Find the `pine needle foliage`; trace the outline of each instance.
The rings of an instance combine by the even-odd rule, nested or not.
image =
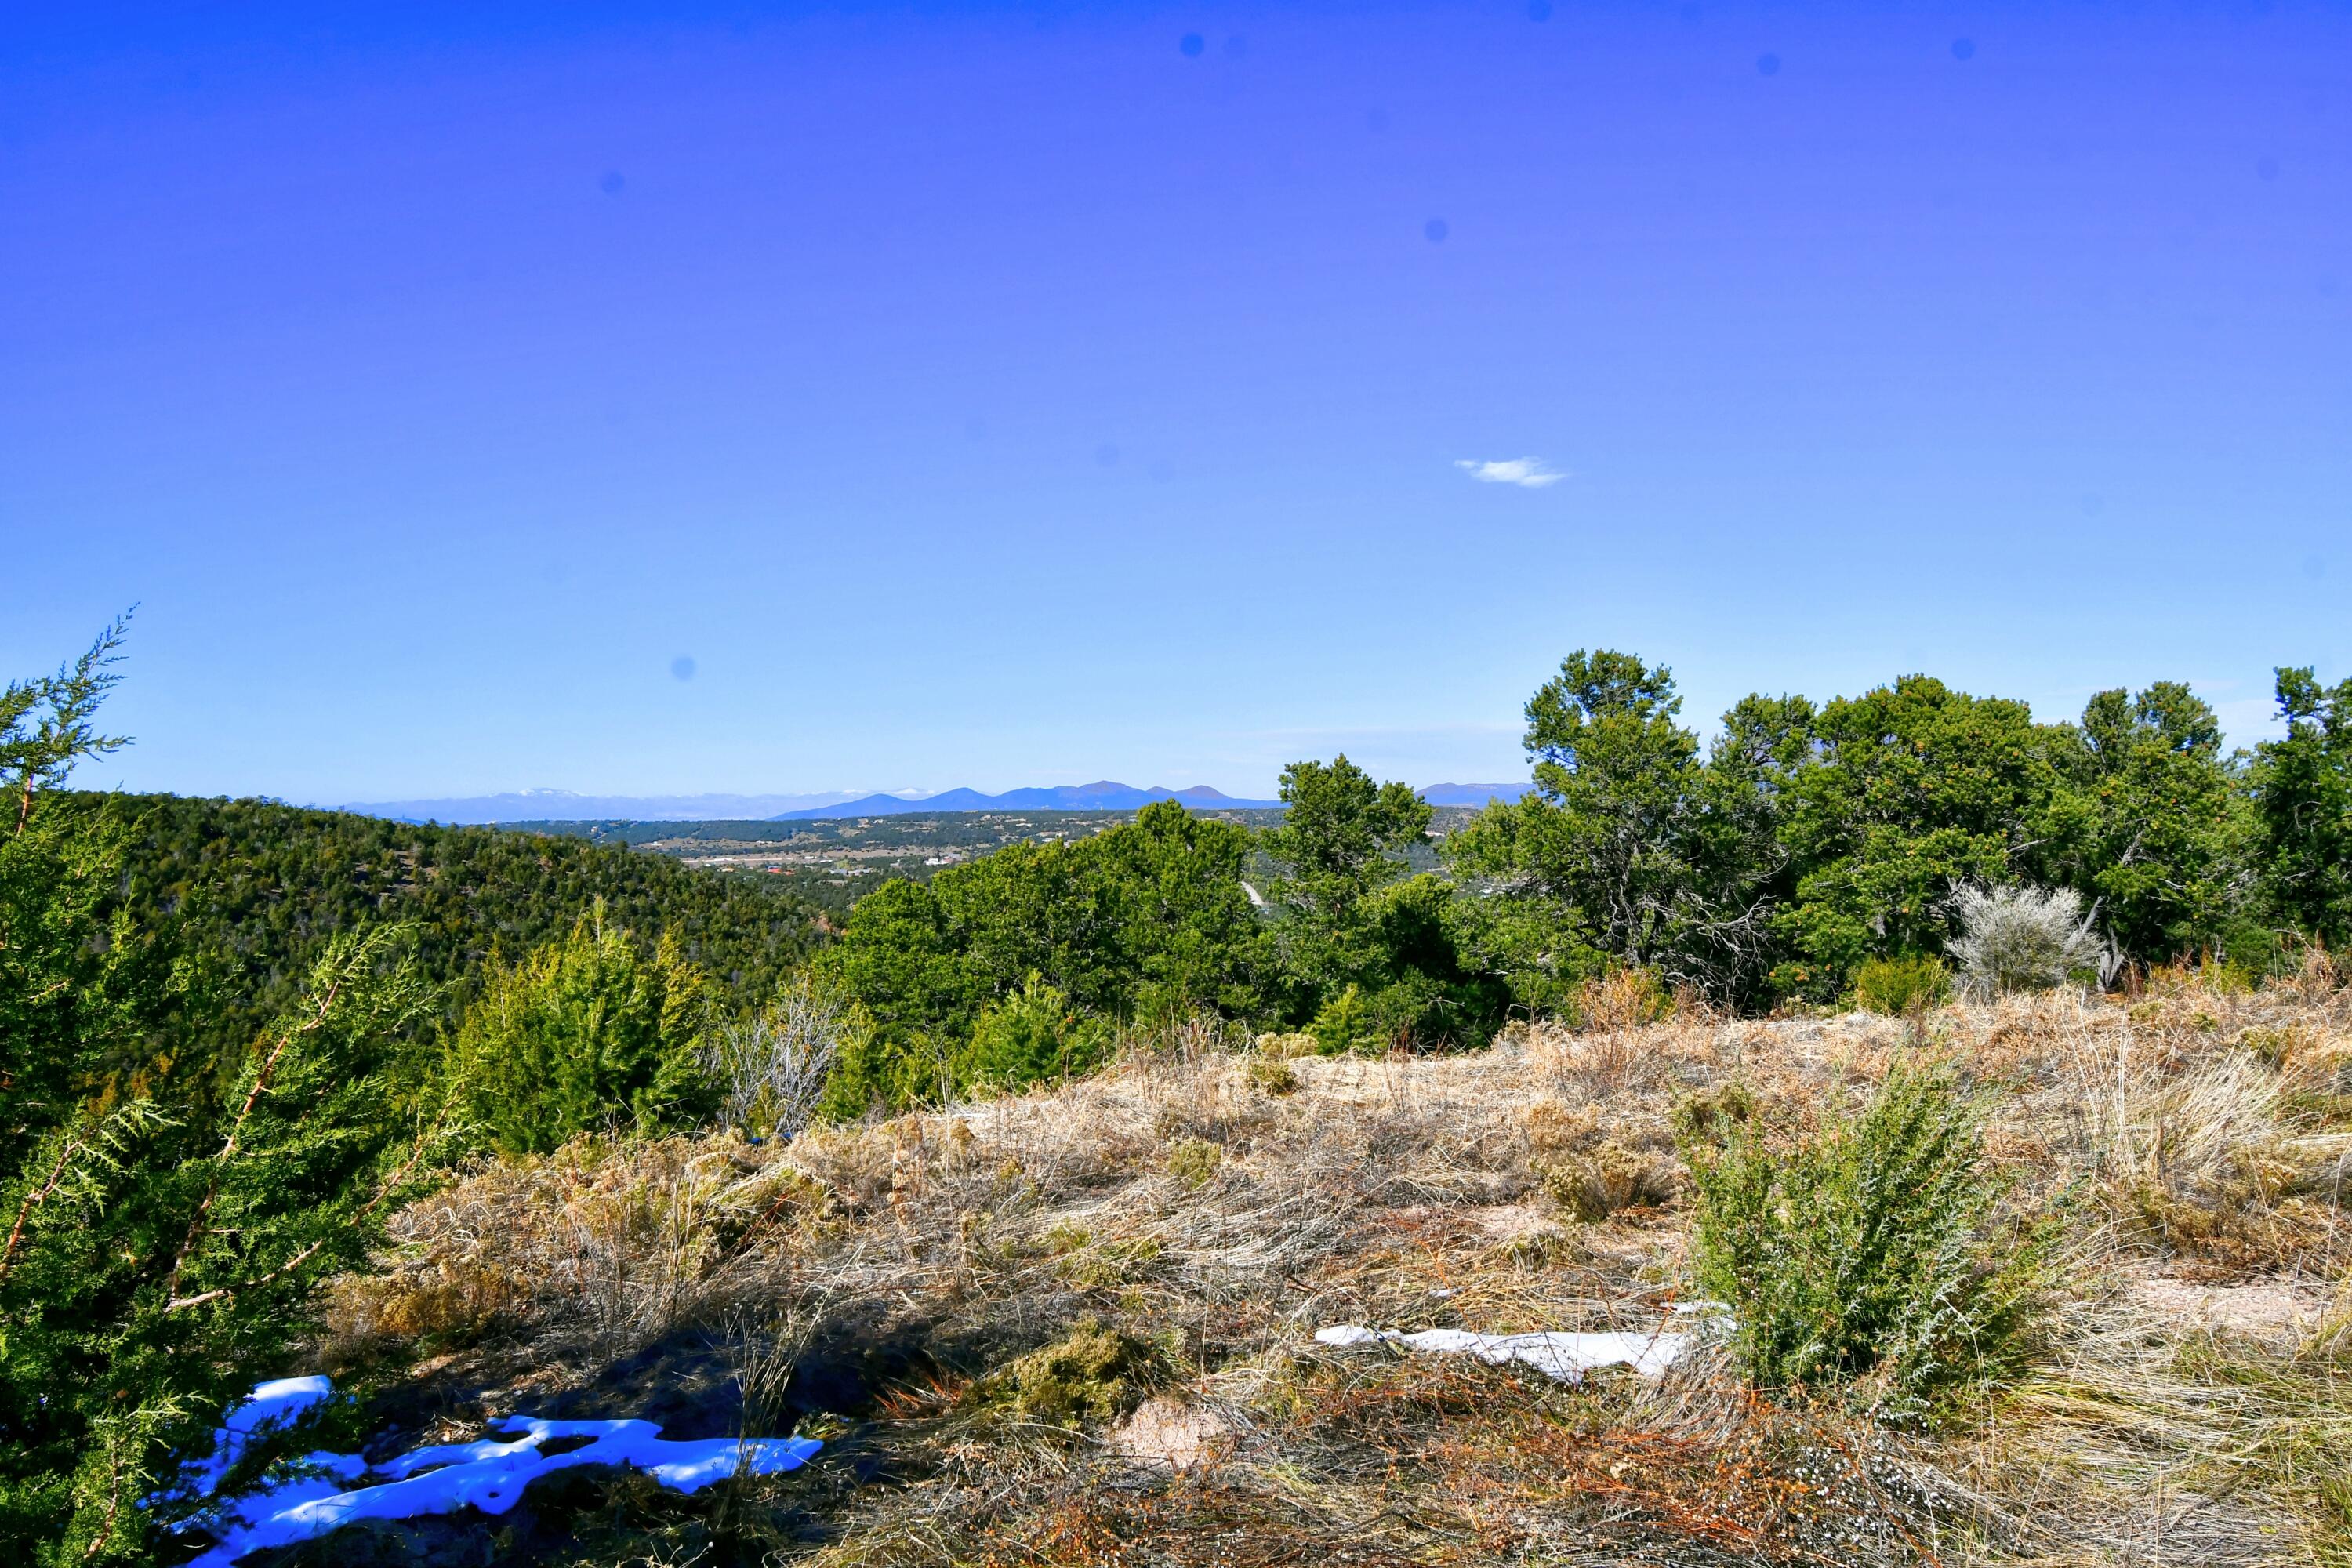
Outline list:
[[[1736,1355],[1757,1387],[1781,1394],[1838,1394],[1895,1423],[1923,1423],[1957,1394],[2011,1373],[2027,1355],[2038,1292],[2040,1247],[1999,1213],[2001,1186],[1982,1163],[1981,1108],[1948,1062],[1898,1063],[1860,1112],[1832,1117],[1810,1131],[1775,1133],[1753,1119],[1724,1124],[1724,1143],[1685,1135],[1699,1200],[1693,1263],[1700,1288],[1732,1309]]]
[[[1033,973],[1021,991],[986,1008],[975,1023],[971,1037],[953,1065],[958,1088],[982,1088],[1014,1091],[1087,1073],[1108,1059],[1116,1045],[1116,1032],[1108,1023],[1078,1014],[1066,995]]]
[[[1941,961],[1930,955],[1907,954],[1866,960],[1856,968],[1853,1001],[1857,1007],[1885,1016],[1903,1018],[1917,1009],[1938,1005],[1948,997],[1951,974]]]
[[[138,1501],[169,1479],[169,1452],[194,1453],[234,1392],[276,1368],[310,1320],[310,1293],[320,1279],[362,1262],[389,1215],[425,1188],[457,1146],[458,1128],[436,1105],[421,1113],[398,1107],[383,1077],[394,1027],[426,1001],[396,963],[397,930],[339,941],[314,972],[305,1005],[257,1042],[233,1094],[208,1112],[136,1098],[108,1104],[102,1090],[74,1104],[24,1151],[0,1191],[0,1214],[12,1222],[0,1270],[0,1543],[32,1563],[141,1560],[158,1519]]]
[[[65,790],[44,795],[40,814],[87,840],[104,834],[120,842],[120,871],[107,883],[104,913],[119,911],[203,984],[151,1032],[172,1040],[171,1077],[224,1093],[251,1039],[296,1000],[312,968],[333,937],[394,922],[412,929],[411,963],[441,1004],[410,1033],[420,1064],[483,994],[497,962],[513,963],[564,935],[601,899],[609,922],[634,931],[673,935],[687,960],[744,999],[774,995],[821,939],[813,908],[763,876],[715,873],[619,844],[498,827],[427,826],[254,801]]]

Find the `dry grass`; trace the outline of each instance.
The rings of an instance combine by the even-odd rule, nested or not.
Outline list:
[[[2352,1142],[2352,997],[2330,973],[2257,992],[2188,973],[2126,1005],[2057,994],[1889,1018],[1727,1021],[1633,994],[1589,998],[1587,1029],[1522,1028],[1488,1053],[1412,1060],[1232,1053],[1204,1036],[1054,1091],[803,1135],[782,1151],[723,1141],[578,1148],[531,1165],[488,1168],[401,1218],[402,1247],[373,1279],[344,1282],[331,1350],[347,1362],[404,1350],[437,1353],[412,1381],[488,1388],[526,1403],[695,1343],[741,1342],[761,1422],[801,1421],[831,1445],[810,1470],[732,1496],[727,1530],[664,1513],[564,1560],[656,1561],[690,1537],[708,1562],[1061,1563],[2311,1563],[2352,1562],[2352,1309],[2338,1191]],[[1603,1374],[1581,1388],[1449,1361],[1322,1352],[1311,1331],[1337,1321],[1494,1331],[1655,1326],[1683,1289],[1689,1197],[1672,1144],[1678,1105],[1802,1119],[1865,1092],[1902,1051],[1948,1051],[1998,1099],[1988,1147],[2014,1179],[2013,1200],[2063,1215],[2064,1277],[2038,1370],[1941,1432],[1906,1436],[1757,1401],[1705,1356],[1656,1384]],[[1120,1368],[1106,1394],[1061,1386],[1096,1364]]]

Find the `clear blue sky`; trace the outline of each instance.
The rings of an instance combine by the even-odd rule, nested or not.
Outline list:
[[[1570,647],[1618,645],[1674,665],[1702,727],[1748,689],[1850,692],[1915,668],[2066,717],[2100,686],[2186,678],[2256,739],[2276,663],[2352,672],[2352,6],[2282,5],[1411,5],[951,7],[436,5],[289,6],[20,7],[0,52],[0,670],[49,668],[121,606],[141,604],[115,721],[139,739],[89,782],[331,802],[546,785],[613,792],[1018,785],[1101,777],[1266,794],[1283,760],[1339,750],[1412,783],[1519,776],[1517,707]],[[1556,483],[1483,479],[1464,465],[1528,459]]]

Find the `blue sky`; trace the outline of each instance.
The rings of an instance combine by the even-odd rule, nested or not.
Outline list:
[[[1337,751],[1412,782],[1519,777],[1517,707],[1570,647],[1617,645],[1675,666],[1700,726],[1748,689],[1851,692],[1916,668],[2067,717],[2101,686],[2186,678],[2254,740],[2277,663],[2352,668],[2352,6],[1533,5],[1495,5],[623,7],[58,6],[16,19],[0,87],[0,669],[48,668],[124,605],[141,605],[114,721],[139,739],[89,782],[334,802],[550,785],[605,793],[1016,785],[1106,777],[1265,795],[1284,760]]]

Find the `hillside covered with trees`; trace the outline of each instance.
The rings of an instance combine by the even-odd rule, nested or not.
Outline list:
[[[430,1024],[455,1026],[498,960],[515,961],[559,938],[598,905],[615,927],[671,938],[682,954],[735,994],[768,995],[823,938],[812,907],[757,879],[693,872],[668,860],[570,837],[523,836],[490,828],[420,826],[259,801],[58,792],[43,807],[58,832],[113,846],[122,870],[117,891],[98,905],[99,919],[125,921],[171,954],[179,973],[173,1027],[179,1050],[230,1065],[260,1027],[298,996],[314,963],[336,938],[393,925],[404,931],[411,969],[434,997]]]

